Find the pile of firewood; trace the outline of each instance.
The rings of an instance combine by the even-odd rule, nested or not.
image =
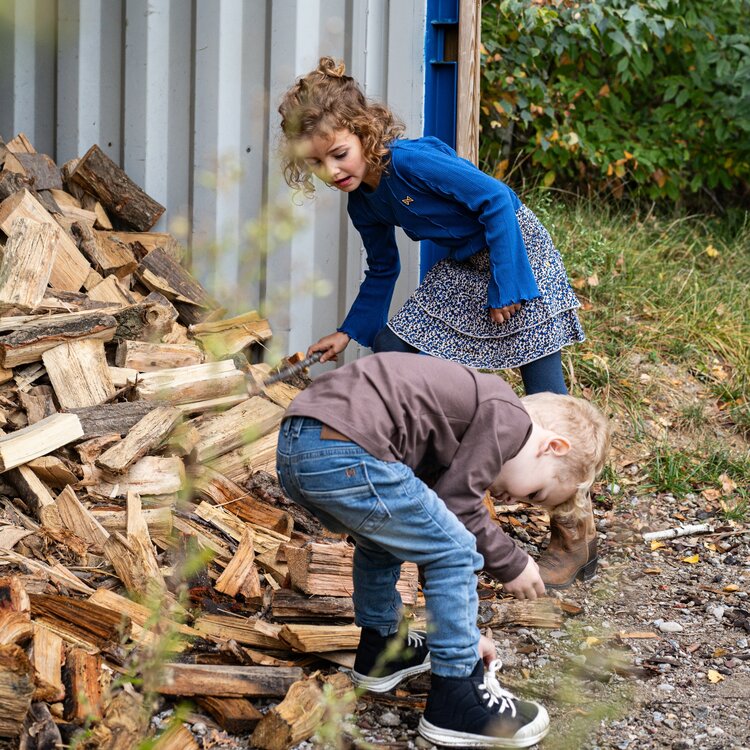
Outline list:
[[[272,487],[279,421],[298,388],[283,382],[264,387],[270,368],[257,362],[257,347],[272,336],[267,322],[254,312],[230,318],[181,264],[182,247],[170,234],[149,231],[165,209],[139,189],[97,146],[60,168],[20,135],[0,148],[0,504],[0,737],[20,737],[21,747],[44,749],[69,740],[82,725],[90,726],[82,747],[131,748],[151,732],[145,695],[185,696],[228,732],[253,732],[253,746],[283,749],[311,735],[324,710],[319,699],[326,681],[341,696],[352,686],[344,674],[305,671],[324,663],[350,665],[358,638],[351,602],[352,547],[343,540],[317,538],[311,519],[295,524],[295,508],[279,493],[261,489],[260,476]],[[178,725],[158,739],[158,748],[197,748],[191,734]],[[415,566],[405,566],[400,587],[405,602],[417,601],[417,576]],[[181,565],[204,552],[210,558],[197,578],[185,579]],[[282,700],[263,716],[251,701],[257,698]]]
[[[352,684],[338,666],[351,667],[360,630],[352,623],[352,547],[343,539],[326,537],[317,522],[283,496],[274,478],[275,450],[282,413],[299,389],[284,381],[266,385],[271,368],[258,362],[259,347],[271,337],[270,326],[255,311],[230,318],[185,269],[181,245],[169,234],[150,231],[164,209],[140,189],[97,146],[60,168],[21,136],[0,145],[0,607],[0,738],[19,738],[23,750],[46,750],[75,739],[82,748],[131,748],[153,734],[154,695],[190,699],[195,708],[230,733],[251,733],[252,746],[283,750],[312,735],[324,715],[324,686],[345,705]],[[560,626],[561,610],[548,600],[542,607],[495,605],[484,625]],[[178,722],[156,739],[156,748],[198,748],[192,734]],[[404,564],[399,589],[406,605],[419,601],[416,566]],[[275,705],[261,714],[256,700]]]

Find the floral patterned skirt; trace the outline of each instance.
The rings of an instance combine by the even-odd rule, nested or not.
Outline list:
[[[562,259],[548,232],[530,209],[521,205],[516,214],[541,297],[523,303],[521,309],[508,320],[499,324],[490,319],[486,301],[490,277],[489,250],[480,251],[461,263],[447,258],[439,262],[430,270],[421,284],[388,323],[396,335],[423,352],[475,368],[502,369],[517,367],[548,355],[585,338],[575,310],[580,304],[569,283]]]

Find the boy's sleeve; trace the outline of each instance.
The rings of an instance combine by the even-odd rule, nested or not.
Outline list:
[[[499,400],[490,400],[480,404],[475,416],[465,433],[449,467],[434,486],[433,490],[476,538],[478,551],[484,556],[484,570],[502,582],[511,581],[523,571],[529,559],[528,554],[514,543],[491,518],[483,502],[484,494],[499,472],[503,462],[515,456],[528,438],[531,427],[530,421],[521,408]],[[519,427],[528,421],[528,431],[519,440]]]
[[[413,152],[400,152],[396,167],[402,177],[424,191],[436,193],[465,206],[475,213],[483,226],[490,254],[491,279],[488,288],[487,307],[497,308],[534,299],[541,296],[530,265],[526,248],[516,216],[514,194],[505,184],[484,173],[474,165],[452,153],[437,148],[423,149]]]
[[[338,329],[365,346],[371,347],[375,336],[387,323],[389,310],[396,282],[400,272],[400,262],[394,227],[368,220],[350,209],[349,214],[355,227],[360,234],[366,252],[367,268],[358,293],[344,321]]]

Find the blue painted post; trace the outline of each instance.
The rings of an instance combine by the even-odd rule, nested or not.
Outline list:
[[[436,136],[454,149],[456,145],[456,126],[457,104],[459,0],[427,0],[425,58],[424,135]],[[420,251],[420,280],[435,263],[447,255],[446,250],[429,241],[422,241]]]

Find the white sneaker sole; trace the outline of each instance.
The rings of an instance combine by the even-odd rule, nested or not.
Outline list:
[[[454,747],[491,748],[527,748],[541,741],[549,731],[549,718],[545,708],[539,706],[540,711],[535,720],[521,730],[525,736],[517,737],[496,737],[485,735],[478,735],[437,727],[421,717],[418,728],[419,734],[426,739],[437,745]]]
[[[423,663],[399,671],[383,677],[373,677],[361,674],[355,671],[351,673],[352,679],[356,687],[361,687],[371,692],[382,693],[390,691],[401,682],[408,677],[428,671],[431,665],[430,656],[428,653]]]

